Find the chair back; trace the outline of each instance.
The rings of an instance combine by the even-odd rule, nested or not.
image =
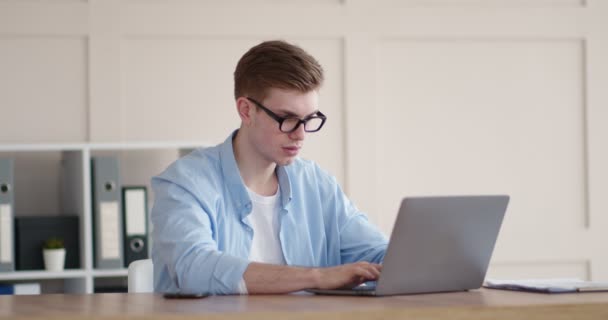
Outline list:
[[[130,263],[128,269],[128,293],[149,293],[154,292],[153,281],[154,274],[153,271],[153,264],[151,259],[145,259],[141,260],[137,260]]]

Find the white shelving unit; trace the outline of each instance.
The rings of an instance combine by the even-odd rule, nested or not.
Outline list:
[[[55,199],[60,205],[56,212],[49,215],[60,215],[65,212],[74,213],[79,216],[80,252],[80,269],[69,269],[59,272],[50,272],[42,270],[26,271],[0,272],[0,283],[41,282],[43,294],[46,281],[63,281],[63,287],[58,290],[67,293],[95,293],[95,282],[111,278],[122,278],[126,281],[127,269],[95,269],[93,261],[93,243],[91,189],[91,158],[100,155],[114,155],[118,157],[120,164],[121,180],[123,185],[149,185],[150,178],[159,173],[173,161],[192,150],[209,144],[197,142],[140,142],[136,143],[88,143],[0,145],[0,158],[15,158],[15,185],[19,180],[17,175],[37,174],[18,171],[18,162],[23,159],[42,157],[47,153],[60,160],[58,165],[49,170],[56,170],[61,190],[59,199]],[[26,215],[30,212],[20,212],[20,202],[36,201],[34,199],[26,199],[16,193],[24,190],[28,186],[16,187],[15,192],[15,217]],[[36,177],[27,177],[26,181],[33,183],[32,188],[37,187]],[[153,193],[148,189],[149,209],[153,201]],[[22,206],[31,208],[31,203],[26,203]]]

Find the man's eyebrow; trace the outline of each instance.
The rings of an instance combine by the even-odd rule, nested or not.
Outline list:
[[[283,110],[278,110],[277,113],[285,116],[286,117],[294,117],[299,118],[299,115],[296,114],[292,112]],[[317,108],[316,110],[300,119],[304,119],[314,115],[318,113],[319,111]]]

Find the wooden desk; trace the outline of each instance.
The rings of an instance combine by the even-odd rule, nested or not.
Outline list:
[[[77,319],[81,318],[112,319],[140,318],[144,319],[192,319],[196,318],[215,319],[355,319],[515,319],[608,319],[608,293],[558,294],[554,295],[482,289],[466,292],[398,296],[377,298],[373,297],[342,297],[303,295],[250,296],[215,296],[197,300],[168,300],[157,294],[111,294],[77,295],[0,296],[0,317],[59,319]]]

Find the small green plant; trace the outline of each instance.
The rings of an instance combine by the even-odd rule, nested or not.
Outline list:
[[[44,242],[43,249],[60,249],[64,248],[64,243],[63,239],[56,237],[51,237]]]

